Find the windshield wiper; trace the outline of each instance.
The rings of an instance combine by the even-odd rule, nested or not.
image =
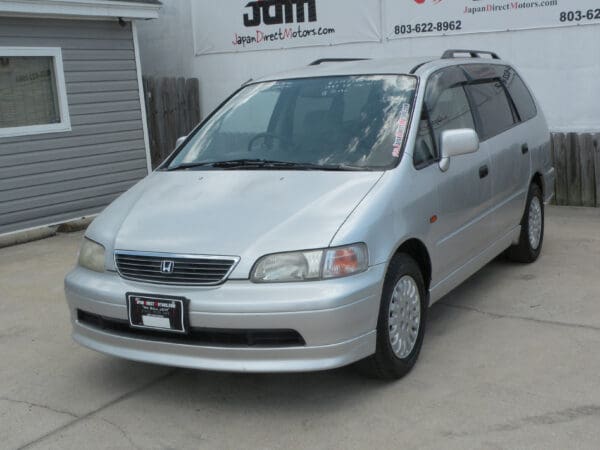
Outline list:
[[[369,170],[367,168],[343,164],[335,165],[322,165],[318,164],[290,162],[261,159],[236,159],[238,160],[215,161],[209,162],[185,163],[168,169],[169,171],[184,170],[200,167],[206,167],[230,169],[245,168],[254,168],[265,169],[284,170],[288,169],[297,170],[314,170],[337,171],[360,171]]]
[[[164,170],[170,171],[174,171],[192,169],[192,168],[208,166],[208,167],[212,166],[215,162],[197,162],[195,163],[183,163],[174,167],[167,168]]]
[[[239,159],[235,160],[228,160],[214,163],[213,167],[222,168],[270,168],[289,167],[289,165],[295,163],[289,163],[280,161],[261,159]]]
[[[237,160],[213,161],[201,162],[183,163],[177,166],[168,169],[169,171],[184,170],[200,167],[227,168],[252,167],[263,167],[268,164],[286,164],[276,161],[270,161],[262,159],[235,159]]]

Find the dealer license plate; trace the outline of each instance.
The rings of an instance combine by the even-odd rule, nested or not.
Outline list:
[[[183,298],[169,298],[160,296],[129,294],[127,295],[129,319],[130,326],[134,328],[138,328],[181,333],[187,333],[187,317],[186,307],[187,301]]]

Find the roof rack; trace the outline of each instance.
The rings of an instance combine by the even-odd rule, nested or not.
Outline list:
[[[323,63],[336,62],[342,62],[363,61],[369,59],[367,58],[322,58],[324,59],[319,59],[314,61],[309,64],[310,66],[314,66],[319,65]]]
[[[441,59],[450,59],[454,58],[461,57],[456,55],[463,55],[462,58],[466,54],[470,55],[471,58],[481,58],[481,55],[490,55],[491,59],[495,59],[499,60],[500,58],[496,53],[489,51],[470,50],[458,49],[452,49],[444,52]]]

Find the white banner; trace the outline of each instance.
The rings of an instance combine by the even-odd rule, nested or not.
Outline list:
[[[192,16],[195,50],[196,55],[215,53],[235,52],[310,46],[334,45],[343,43],[380,41],[380,0],[269,0],[229,0],[216,2],[212,0],[193,0],[192,5]]]
[[[441,35],[543,28],[589,24],[600,24],[600,0],[521,0],[517,1],[505,0],[384,0],[384,34],[387,39]]]

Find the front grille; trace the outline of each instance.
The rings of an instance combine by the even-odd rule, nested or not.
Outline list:
[[[185,344],[190,345],[228,347],[252,347],[275,348],[304,346],[305,342],[301,335],[295,330],[285,330],[273,329],[267,330],[245,329],[222,329],[196,328],[192,327],[186,335],[168,333],[156,331],[130,328],[128,321],[104,317],[81,310],[77,310],[77,320],[82,324],[100,330],[114,333],[125,337],[138,338],[160,342]]]
[[[115,254],[115,261],[118,272],[123,278],[159,284],[184,285],[215,285],[225,281],[239,259],[235,257],[222,257],[187,255],[177,255],[162,253],[134,252],[117,250]]]

